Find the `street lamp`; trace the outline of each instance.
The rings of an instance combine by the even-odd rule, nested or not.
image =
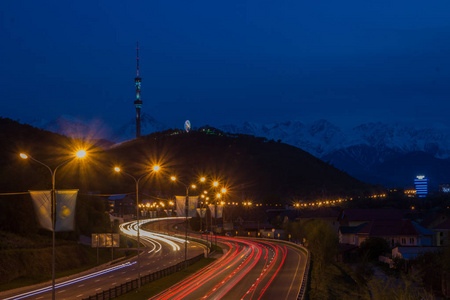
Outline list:
[[[137,178],[126,172],[122,171],[119,167],[115,167],[114,169],[116,172],[120,172],[130,177],[135,181],[136,195],[136,207],[137,227],[137,258],[138,268],[137,266],[138,272],[138,290],[139,292],[141,287],[140,268],[140,237],[139,216],[139,184],[140,180],[151,172],[157,172],[160,170],[160,166],[157,165],[153,166],[152,171],[149,171],[145,173],[138,178]]]
[[[51,202],[51,211],[52,233],[52,299],[55,300],[55,281],[56,247],[55,231],[56,215],[56,193],[55,186],[56,172],[58,168],[67,163],[76,157],[77,158],[84,158],[87,154],[85,150],[80,150],[75,153],[75,157],[70,158],[64,161],[60,164],[53,170],[47,165],[31,156],[24,153],[20,153],[20,157],[23,159],[29,159],[33,161],[46,167],[49,171],[52,179]]]
[[[185,186],[186,190],[185,209],[185,218],[186,216],[185,223],[186,221],[185,228],[185,258],[184,260],[186,265],[187,259],[187,244],[188,224],[188,216],[189,196],[189,188],[191,188],[195,189],[196,187],[197,186],[192,184],[191,186],[190,186],[178,180],[177,179],[175,176],[172,176],[170,180],[175,181]]]
[[[200,228],[201,238],[203,234],[202,232],[203,226],[202,222],[203,216],[202,218],[203,210],[203,200],[200,204]],[[206,179],[205,177],[201,177],[199,180],[201,186],[201,188],[204,182],[205,184]],[[205,197],[202,193],[201,197],[203,198]],[[206,218],[206,213],[205,216]],[[207,221],[207,218],[206,219]]]

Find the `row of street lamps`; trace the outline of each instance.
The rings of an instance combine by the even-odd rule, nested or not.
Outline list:
[[[76,158],[80,159],[86,157],[87,154],[85,150],[80,150],[72,157],[64,161],[52,170],[49,166],[42,162],[25,153],[20,153],[20,157],[23,159],[29,159],[46,167],[50,172],[52,180],[51,203],[52,239],[53,243],[52,250],[52,299],[55,300],[55,257],[56,259],[55,246],[56,200],[56,191],[55,186],[56,172],[58,168]],[[140,274],[140,230],[139,221],[140,223],[139,214],[139,183],[142,178],[151,173],[160,171],[160,166],[156,165],[150,170],[146,172],[139,177],[136,177],[122,170],[118,167],[114,167],[115,171],[126,175],[134,180],[136,191],[136,207],[137,229],[137,249],[138,291],[141,287]],[[188,224],[189,202],[189,188],[195,189],[197,185],[193,184],[189,185],[179,180],[175,176],[171,176],[171,180],[183,185],[186,189],[185,212],[186,219],[185,230],[185,256],[184,261],[187,262],[187,242]],[[220,198],[222,194],[216,193],[215,212],[216,226],[213,231],[216,237],[215,243],[217,247],[217,202]],[[219,181],[213,181],[212,185],[217,191],[219,187]],[[204,183],[206,180],[205,176],[200,178],[200,183]],[[222,187],[221,192],[226,194],[226,189]]]

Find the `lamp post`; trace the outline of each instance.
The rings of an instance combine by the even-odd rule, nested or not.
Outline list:
[[[205,210],[205,216],[204,214],[205,219],[205,225],[206,231],[208,231],[208,227],[207,216],[206,211],[207,207],[206,208],[203,207],[207,206],[207,201],[209,198],[206,196],[208,192],[205,190],[204,190],[200,197],[201,199],[201,206],[200,204],[201,212],[202,215],[204,213],[203,212],[202,209],[204,208]],[[202,220],[202,216],[201,214],[200,223],[200,232],[202,236],[203,234],[203,229]]]
[[[177,179],[175,176],[172,176],[170,180],[175,181],[185,186],[186,190],[185,209],[185,253],[185,257],[184,261],[186,266],[187,260],[187,244],[188,226],[188,216],[189,196],[189,189],[191,186],[194,190],[196,187],[197,186],[193,185],[190,186],[178,180]]]
[[[202,228],[203,228],[202,224],[203,204],[203,199],[202,202],[200,204],[200,227],[201,239],[203,234],[202,232]],[[201,188],[202,186],[202,185],[206,180],[206,178],[205,177],[201,177],[200,180]],[[206,197],[202,194],[201,197],[202,198]]]
[[[56,176],[56,172],[58,168],[67,163],[76,157],[79,158],[83,158],[87,155],[85,150],[80,150],[74,155],[76,156],[66,160],[60,164],[52,170],[49,166],[31,156],[24,153],[20,153],[20,157],[23,159],[30,159],[35,162],[44,166],[49,170],[52,179],[51,202],[51,211],[52,233],[52,299],[55,300],[55,281],[56,247],[55,231],[56,217],[56,193],[55,186]]]
[[[213,230],[215,237],[215,250],[217,247],[217,202],[219,197],[220,199],[220,194],[216,194],[215,204],[214,215],[214,221],[215,223],[214,228],[214,232]],[[213,186],[216,190],[218,188],[219,184],[218,180],[213,182]]]
[[[225,217],[224,219],[225,213],[225,209],[226,205],[225,198],[226,188],[222,188],[221,191],[221,195],[223,196],[221,204],[223,206],[222,209],[222,229],[224,233],[225,231],[225,225],[224,227],[225,221]]]
[[[116,172],[120,172],[130,177],[135,181],[136,197],[136,207],[137,227],[137,259],[138,267],[137,265],[138,273],[138,290],[139,292],[141,288],[140,267],[140,238],[139,217],[139,184],[140,180],[151,172],[153,171],[156,172],[160,170],[160,166],[156,165],[152,167],[152,171],[147,172],[142,175],[138,178],[137,178],[126,172],[122,171],[119,167],[115,167],[114,169]]]

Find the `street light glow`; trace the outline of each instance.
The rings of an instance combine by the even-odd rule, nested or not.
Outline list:
[[[76,156],[79,158],[84,158],[86,155],[87,154],[85,150],[82,149],[82,150],[77,151]]]
[[[216,181],[214,183],[213,181],[213,186],[216,187],[220,184]]]
[[[205,177],[201,177],[200,180],[200,182],[205,182],[206,178]]]
[[[175,176],[171,176],[171,180],[174,181],[176,181],[176,177]]]
[[[114,169],[116,172],[120,172],[121,170],[119,167],[115,167]]]
[[[227,189],[226,191],[226,188],[222,188],[221,191],[222,193],[226,193]]]
[[[157,172],[158,171],[160,170],[160,166],[159,165],[155,165],[154,167],[153,165],[153,171]]]
[[[24,153],[20,153],[20,157],[23,159],[27,159],[29,157]]]

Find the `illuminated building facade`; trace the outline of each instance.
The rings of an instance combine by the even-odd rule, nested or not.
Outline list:
[[[404,194],[408,197],[411,198],[416,196],[416,189],[412,188],[408,188],[404,190]]]
[[[418,175],[414,181],[416,192],[417,197],[426,197],[428,194],[428,179],[423,175]]]
[[[443,184],[439,185],[439,191],[442,193],[450,193],[450,184]]]
[[[136,110],[136,138],[139,138],[141,135],[141,114],[142,102],[140,93],[141,91],[141,79],[139,75],[139,52],[138,41],[137,43],[137,75],[135,79],[136,93],[136,99],[134,103]]]

